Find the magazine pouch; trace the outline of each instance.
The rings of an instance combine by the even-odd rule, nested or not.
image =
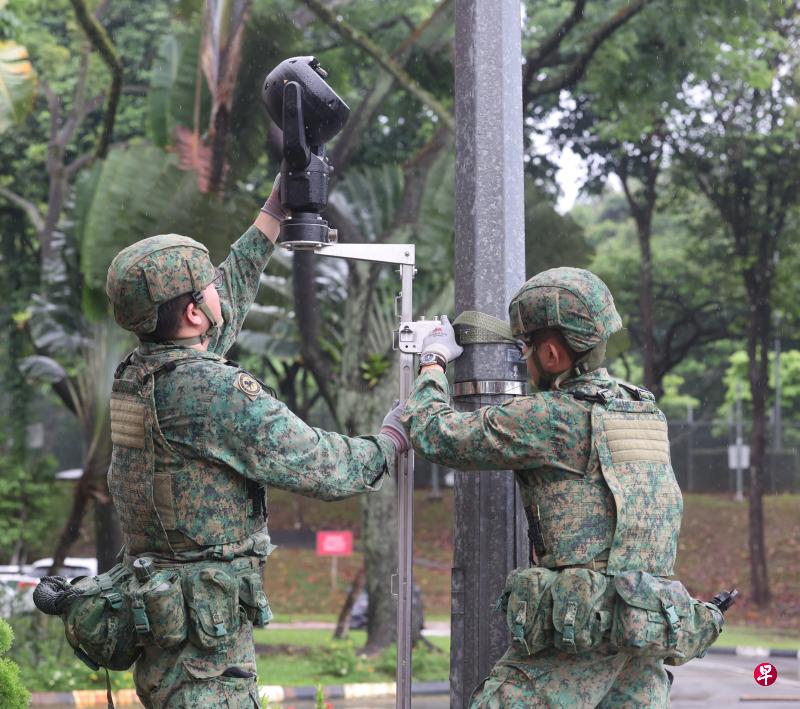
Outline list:
[[[558,576],[559,572],[541,567],[531,567],[522,569],[516,569],[508,575],[504,591],[497,603],[497,609],[505,613],[513,647],[519,651],[529,656],[553,645],[553,599],[550,592],[551,587]]]

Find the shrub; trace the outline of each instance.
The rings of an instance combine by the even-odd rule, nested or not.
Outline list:
[[[30,699],[30,695],[23,685],[20,676],[20,669],[15,662],[6,657],[0,657],[0,705],[6,709],[22,709],[28,706]],[[13,630],[5,620],[0,619],[0,655],[5,654],[11,647],[14,639]]]

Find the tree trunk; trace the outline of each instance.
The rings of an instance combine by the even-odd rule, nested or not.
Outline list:
[[[71,546],[78,538],[90,496],[91,485],[93,477],[93,471],[85,467],[83,474],[76,486],[73,496],[72,507],[67,521],[62,530],[55,550],[53,554],[53,562],[50,572],[54,573],[58,566],[62,566]]]
[[[656,377],[655,357],[656,353],[653,313],[653,275],[651,241],[652,227],[652,210],[648,209],[647,213],[636,219],[641,258],[640,263],[640,308],[643,367],[644,367],[644,385],[659,398],[663,393],[663,387],[661,379]]]
[[[382,489],[377,493],[370,494],[362,498],[364,518],[363,531],[367,588],[369,600],[368,613],[367,642],[363,651],[369,655],[376,654],[396,641],[396,632],[397,588],[392,588],[390,593],[390,585],[396,573],[398,563],[396,537],[397,522],[396,480],[394,474],[385,477]]]
[[[653,145],[654,138],[652,134],[648,140],[650,160],[642,179],[643,185],[638,195],[629,184],[631,178],[628,160],[623,160],[617,171],[622,184],[631,215],[635,222],[640,250],[639,283],[641,331],[640,337],[644,374],[644,385],[659,398],[663,393],[662,375],[656,373],[664,369],[656,367],[656,346],[653,313],[654,304],[652,251],[651,244],[653,215],[657,196],[656,183],[660,168],[661,148]]]
[[[99,567],[102,571],[102,565],[115,557],[121,546],[121,533],[115,511],[109,495],[105,478],[110,462],[111,439],[109,428],[106,440],[101,441],[86,458],[83,465],[83,473],[75,488],[72,507],[69,517],[60,535],[53,557],[52,569],[62,566],[71,546],[78,539],[90,498],[94,497],[96,501],[95,511],[97,518],[95,522],[96,538],[96,553]],[[101,474],[104,478],[99,485],[99,495],[95,488],[95,484]],[[100,509],[102,505],[106,505],[105,509]]]
[[[766,456],[765,416],[768,385],[768,368],[769,334],[771,309],[768,296],[764,291],[764,284],[753,284],[754,278],[746,274],[751,303],[747,345],[749,363],[748,372],[753,408],[750,469],[749,508],[749,541],[751,576],[751,594],[756,605],[764,607],[770,603],[770,592],[768,580],[766,552],[764,536],[763,493]]]
[[[362,565],[357,572],[339,615],[334,633],[334,638],[341,639],[345,637],[349,630],[353,607],[358,596],[364,588],[366,576],[366,571],[364,566]]]

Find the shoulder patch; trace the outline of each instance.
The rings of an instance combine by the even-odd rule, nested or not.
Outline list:
[[[235,387],[241,391],[251,400],[255,400],[262,390],[260,385],[254,377],[246,372],[239,372],[234,383]]]

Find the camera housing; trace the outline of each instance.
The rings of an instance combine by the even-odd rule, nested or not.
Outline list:
[[[333,169],[327,157],[324,144],[341,131],[349,116],[350,109],[325,81],[327,74],[313,55],[286,59],[268,74],[262,89],[262,99],[271,118],[283,132],[283,158],[281,166],[281,203],[291,216],[282,222],[278,242],[289,248],[311,248],[331,242],[332,235],[327,223],[319,214],[327,205],[329,177]]]

